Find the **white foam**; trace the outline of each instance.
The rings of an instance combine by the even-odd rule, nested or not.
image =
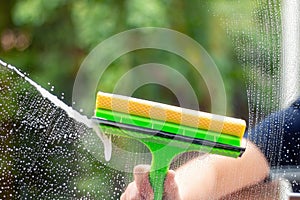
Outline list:
[[[104,146],[104,152],[105,160],[108,161],[111,159],[112,149],[111,137],[108,138],[105,134],[101,134],[103,133],[101,132],[99,126],[95,121],[94,124],[94,129],[98,137],[101,138],[102,141]]]
[[[6,67],[7,65],[7,63],[6,63],[1,60],[0,59],[0,64]]]

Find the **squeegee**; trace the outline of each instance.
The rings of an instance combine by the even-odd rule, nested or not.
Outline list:
[[[97,93],[95,114],[93,119],[97,121],[101,130],[105,134],[110,134],[129,138],[137,140],[143,143],[150,151],[152,155],[151,168],[149,175],[150,183],[154,192],[154,200],[160,200],[163,198],[164,186],[164,181],[170,165],[174,157],[181,153],[193,151],[198,151],[237,158],[241,156],[246,149],[241,146],[241,142],[246,126],[246,124],[244,120],[197,111],[151,101],[102,92]]]

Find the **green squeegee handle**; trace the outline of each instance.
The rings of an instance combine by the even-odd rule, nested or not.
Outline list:
[[[181,153],[185,152],[186,150],[173,146],[169,145],[161,145],[157,143],[150,141],[144,142],[146,141],[140,141],[143,143],[148,147],[151,152],[152,156],[151,167],[149,175],[150,183],[153,189],[154,195],[154,200],[162,200],[164,192],[164,186],[165,178],[169,169],[169,167],[174,157]]]

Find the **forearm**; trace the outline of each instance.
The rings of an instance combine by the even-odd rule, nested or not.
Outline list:
[[[203,158],[194,159],[178,169],[176,172],[176,180],[179,186],[181,195],[184,199],[217,199],[240,189],[246,186],[254,184],[263,180],[268,175],[269,167],[262,153],[252,143],[248,142],[246,150],[242,157],[238,159],[215,155],[208,155]]]
[[[178,185],[179,191],[181,195],[182,199],[212,199],[212,195],[216,184],[216,178],[217,176],[215,166],[210,162],[211,156],[206,156],[202,158],[197,158],[190,161],[176,170],[176,175],[175,179]]]

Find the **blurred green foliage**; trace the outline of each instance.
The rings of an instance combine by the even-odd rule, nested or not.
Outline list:
[[[246,99],[242,79],[242,69],[236,58],[232,42],[228,34],[228,27],[223,22],[235,16],[227,10],[241,9],[251,9],[251,3],[238,3],[217,0],[213,1],[197,1],[155,0],[146,2],[137,0],[119,1],[77,1],[57,0],[53,1],[37,0],[30,0],[20,1],[16,0],[9,3],[1,1],[2,14],[7,19],[1,22],[1,30],[2,40],[5,40],[5,36],[13,38],[10,45],[2,45],[0,56],[6,61],[22,68],[22,70],[30,74],[30,77],[47,89],[50,89],[49,83],[55,87],[53,93],[59,96],[64,92],[64,99],[70,106],[73,82],[77,71],[82,61],[92,48],[107,38],[117,33],[133,28],[149,26],[158,27],[164,27],[179,31],[198,41],[208,52],[216,63],[223,77],[226,89],[228,101],[228,114],[240,116],[246,118]],[[115,81],[130,68],[148,62],[155,62],[164,64],[178,69],[181,74],[187,77],[196,92],[202,110],[209,111],[210,107],[209,95],[205,85],[189,65],[174,55],[170,55],[161,51],[139,50],[116,60],[104,77],[102,90],[111,91]],[[156,100],[158,95],[161,101],[176,103],[176,98],[164,97],[165,88],[150,87],[142,93],[147,98]],[[16,48],[15,42],[21,34],[28,39],[24,41],[23,48]],[[238,112],[234,112],[237,106],[243,109],[237,108]],[[242,26],[237,26],[242,30]]]

